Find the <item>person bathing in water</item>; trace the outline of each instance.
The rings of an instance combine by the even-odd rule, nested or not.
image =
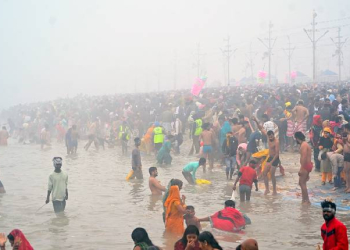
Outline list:
[[[279,144],[279,140],[275,137],[274,132],[270,130],[266,131],[259,123],[255,117],[253,117],[253,122],[254,120],[259,129],[264,135],[268,137],[268,141],[269,157],[263,171],[263,175],[265,187],[265,193],[263,194],[267,195],[270,192],[269,185],[268,173],[270,173],[273,187],[273,195],[277,195],[276,183],[276,179],[275,175],[276,169],[279,165],[280,162],[279,157],[279,151],[280,153]]]
[[[152,195],[161,195],[163,194],[161,193],[166,191],[166,188],[160,184],[160,182],[155,178],[158,176],[158,172],[156,167],[150,167],[149,170],[150,177],[149,178],[149,187],[151,191]]]
[[[195,185],[196,183],[196,173],[197,169],[202,165],[205,170],[206,164],[206,159],[204,158],[200,158],[198,162],[192,162],[186,165],[183,169],[182,173],[185,179],[191,184]]]

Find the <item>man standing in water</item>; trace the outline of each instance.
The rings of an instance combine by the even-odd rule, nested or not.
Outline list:
[[[209,123],[205,123],[204,125],[203,123],[203,130],[201,134],[200,133],[200,138],[203,142],[203,154],[205,158],[208,158],[209,162],[209,170],[212,171],[214,166],[213,157],[213,144],[214,138],[213,133],[210,129],[210,125]],[[204,173],[206,169],[204,167]]]
[[[305,140],[305,135],[301,132],[295,132],[294,136],[298,144],[300,144],[300,165],[301,165],[300,169],[298,173],[299,177],[299,184],[301,188],[302,196],[302,203],[310,203],[308,193],[307,186],[307,182],[309,179],[309,173],[312,171],[313,165],[311,161],[311,148],[307,142]]]
[[[149,187],[152,193],[152,195],[161,195],[163,194],[161,193],[166,191],[166,188],[160,184],[160,182],[155,178],[158,176],[158,172],[156,167],[153,167],[149,168],[150,177],[149,178]]]
[[[132,152],[132,169],[134,172],[130,179],[134,179],[135,177],[138,179],[143,179],[142,167],[141,156],[139,148],[140,144],[141,146],[141,141],[139,137],[136,137],[134,140],[135,143],[135,147]]]
[[[67,187],[68,183],[68,175],[61,170],[62,164],[62,158],[60,157],[54,157],[53,160],[53,164],[55,168],[54,172],[49,176],[48,190],[47,195],[46,203],[47,205],[50,201],[50,195],[52,192],[52,201],[55,213],[59,213],[64,211],[65,209],[66,204],[66,200],[68,200],[68,191]]]
[[[278,139],[274,137],[274,132],[270,130],[266,132],[266,131],[259,123],[255,117],[253,117],[253,119],[257,125],[259,129],[268,139],[269,157],[263,171],[263,174],[265,186],[265,193],[263,194],[267,195],[270,192],[269,187],[268,173],[270,173],[273,187],[273,195],[277,194],[275,173],[280,161],[279,158],[279,152],[280,152]]]
[[[76,125],[73,125],[67,132],[65,136],[65,140],[67,149],[67,154],[76,154],[77,150],[78,142],[78,138],[79,136]]]

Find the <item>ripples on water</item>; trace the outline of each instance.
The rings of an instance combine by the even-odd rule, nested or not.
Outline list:
[[[96,152],[93,146],[86,152],[82,149],[84,142],[80,143],[77,156],[67,158],[64,146],[55,144],[51,149],[41,151],[39,146],[17,144],[13,141],[8,148],[0,148],[0,177],[8,194],[0,195],[0,229],[7,234],[14,228],[21,228],[35,249],[55,250],[64,249],[99,249],[103,250],[132,249],[131,231],[136,227],[146,227],[153,242],[165,249],[173,249],[174,240],[164,237],[164,225],[162,219],[162,206],[161,197],[152,197],[148,188],[148,168],[156,165],[153,157],[143,156],[143,170],[145,181],[134,180],[126,183],[125,177],[130,170],[130,157],[121,157],[121,148],[107,149]],[[257,239],[261,249],[315,249],[315,245],[322,242],[320,235],[320,227],[323,221],[320,209],[315,207],[303,208],[299,201],[285,201],[281,195],[264,197],[261,191],[257,192],[253,191],[252,202],[236,206],[251,218],[253,224],[246,227],[245,234],[232,234],[211,230],[209,224],[203,224],[203,229],[213,231],[222,246],[226,249],[233,249],[243,240],[250,237]],[[199,170],[197,176],[212,180],[212,186],[192,186],[185,183],[182,193],[187,196],[186,204],[195,206],[197,217],[205,217],[223,208],[224,201],[230,198],[233,183],[226,181],[225,171],[216,167],[213,174],[204,174]],[[58,217],[54,214],[51,202],[36,213],[44,203],[46,198],[48,177],[53,170],[52,161],[53,156],[64,156],[63,169],[69,176],[69,198],[64,216]],[[189,144],[185,142],[181,156],[175,156],[171,167],[158,167],[159,179],[163,185],[167,185],[171,178],[178,178],[184,180],[181,173],[182,167],[188,162],[197,160],[197,158],[187,156]],[[297,184],[297,166],[291,160],[296,161],[298,157],[289,157],[283,154],[282,158],[288,177],[278,179],[278,185],[294,188]],[[350,223],[346,212],[337,216],[349,227]],[[311,178],[320,178],[315,173]]]

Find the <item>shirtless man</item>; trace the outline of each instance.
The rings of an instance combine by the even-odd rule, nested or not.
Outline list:
[[[307,142],[305,140],[305,135],[301,132],[299,131],[294,134],[294,136],[298,144],[300,144],[300,165],[301,165],[300,169],[298,173],[299,177],[299,184],[301,188],[302,194],[302,203],[309,204],[310,204],[308,193],[307,186],[306,184],[309,179],[309,173],[312,171],[313,165],[311,161],[311,148]]]
[[[152,195],[161,195],[163,194],[161,193],[166,191],[166,188],[160,184],[160,183],[156,178],[158,175],[157,168],[155,167],[150,167],[149,170],[150,175],[149,180],[149,187],[152,193]]]
[[[92,143],[93,141],[95,146],[95,147],[98,151],[99,147],[97,138],[96,134],[97,135],[98,126],[97,119],[95,119],[95,121],[90,125],[89,130],[88,137],[89,141],[87,143],[84,147],[85,150],[87,151]]]
[[[243,127],[240,129],[239,130],[236,134],[238,140],[238,144],[245,143],[247,143],[246,132],[249,127],[249,123],[247,121],[243,121]]]
[[[346,193],[350,193],[350,124],[345,124],[347,125],[344,125],[345,132],[347,135],[348,136],[343,138],[344,146],[344,151],[343,149],[344,155],[344,169],[346,185],[345,191]]]
[[[239,123],[237,118],[232,118],[234,119],[231,119],[232,126],[231,127],[233,134],[236,134],[242,127],[243,126]]]
[[[279,140],[275,137],[274,132],[270,130],[266,131],[259,123],[255,117],[251,118],[254,120],[257,125],[260,131],[266,136],[267,136],[268,140],[269,157],[265,166],[263,173],[264,182],[265,186],[265,193],[263,194],[267,195],[270,192],[269,187],[268,173],[270,173],[273,187],[273,195],[277,195],[276,184],[276,179],[275,175],[276,169],[279,165],[280,160],[279,159],[279,151],[280,153],[279,144]]]
[[[307,120],[309,116],[309,112],[307,108],[303,106],[304,104],[305,103],[301,100],[299,100],[297,104],[292,111],[292,112],[294,115],[295,119],[295,123],[294,132],[298,132],[299,131],[305,134],[307,129]]]
[[[202,125],[203,130],[200,136],[200,140],[203,141],[203,154],[204,158],[208,158],[209,162],[209,170],[212,170],[214,165],[213,158],[213,147],[214,137],[213,133],[210,129],[210,124],[208,123],[206,123]]]

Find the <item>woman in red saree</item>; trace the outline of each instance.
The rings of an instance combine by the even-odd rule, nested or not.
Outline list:
[[[33,248],[28,241],[22,232],[18,229],[13,229],[7,237],[10,243],[13,248],[13,250],[33,250]],[[1,250],[5,250],[5,244],[7,240],[5,236],[5,235],[0,233],[0,248]]]
[[[183,216],[186,212],[185,207],[186,209],[185,202],[185,196],[182,196],[182,199],[180,199],[180,188],[178,185],[174,185],[170,187],[169,194],[164,204],[165,210],[165,229],[166,233],[169,233],[177,235],[183,235],[184,231],[184,221]]]

